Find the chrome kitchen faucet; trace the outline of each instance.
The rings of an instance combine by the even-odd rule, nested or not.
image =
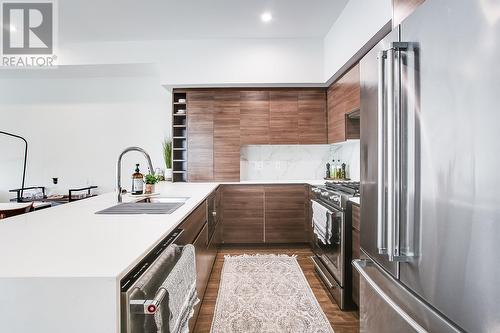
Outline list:
[[[148,163],[149,172],[150,174],[154,174],[154,169],[152,165],[151,159],[148,153],[143,149],[139,147],[128,147],[121,152],[118,158],[117,167],[117,189],[118,193],[117,200],[120,204],[122,201],[122,197],[121,176],[121,161],[123,156],[127,153],[131,151],[137,151],[142,153],[146,159]]]

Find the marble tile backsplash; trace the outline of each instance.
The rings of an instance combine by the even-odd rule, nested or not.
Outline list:
[[[252,145],[242,146],[240,152],[240,180],[244,181],[263,180],[302,180],[323,179],[325,175],[326,163],[331,162],[332,158],[344,160],[350,166],[348,170],[352,179],[359,180],[359,140],[353,140],[345,143],[332,145]]]
[[[339,160],[339,158],[342,162],[347,164],[346,172],[349,179],[356,181],[360,181],[360,140],[348,140],[348,141],[336,144],[332,144],[330,147],[330,155],[332,159]]]

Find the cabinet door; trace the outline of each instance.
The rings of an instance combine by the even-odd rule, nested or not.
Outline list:
[[[187,91],[187,119],[188,133],[187,137],[188,151],[188,181],[192,182],[203,181],[213,181],[213,105],[214,107],[212,91],[195,91]]]
[[[264,190],[262,186],[242,185],[224,185],[223,190],[223,214],[222,218],[223,226],[223,240],[225,244],[230,243],[260,243],[264,242]]]
[[[219,181],[240,181],[240,95],[238,91],[217,91],[214,100],[214,138],[214,180]]]
[[[208,202],[204,201],[182,222],[179,228],[183,229],[183,233],[179,237],[176,243],[180,245],[192,244],[203,227],[207,221],[207,203]]]
[[[346,121],[346,114],[355,110],[359,110],[360,106],[360,92],[359,65],[356,65],[342,77],[328,88],[327,95],[328,121],[328,143],[333,143],[342,142],[348,139],[359,139],[359,119]]]
[[[279,91],[270,91],[270,144],[299,144],[298,109],[298,92],[296,91],[279,90]]]
[[[208,250],[208,229],[206,223],[205,225],[193,243],[195,249],[196,257],[197,285],[198,297],[202,299],[205,291],[208,280],[212,267],[213,261],[211,260],[211,256]]]
[[[300,91],[298,97],[298,112],[299,144],[327,144],[327,124],[326,101],[326,91],[322,89],[317,89],[315,90],[310,90]]]
[[[269,144],[270,140],[269,133],[269,116],[270,100],[269,91],[252,90],[250,91],[241,91],[240,95],[241,145],[260,144]]]
[[[308,226],[307,219],[308,213],[307,190],[305,185],[274,185],[265,187],[265,243],[304,243],[308,241]]]

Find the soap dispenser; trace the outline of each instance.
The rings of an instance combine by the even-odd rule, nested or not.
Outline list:
[[[138,195],[143,194],[144,181],[144,177],[142,173],[140,173],[139,166],[139,164],[136,164],[136,168],[134,173],[132,175],[132,192],[131,190],[132,195]]]

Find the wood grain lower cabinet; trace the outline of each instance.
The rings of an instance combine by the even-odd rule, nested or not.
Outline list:
[[[307,187],[303,185],[271,185],[267,186],[251,185],[223,185],[223,233],[222,237],[225,244],[280,243],[304,243],[309,240],[308,219]]]
[[[307,198],[307,190],[305,185],[274,185],[264,187],[265,195],[265,243],[304,243],[308,241],[308,232],[307,213],[308,209]]]
[[[188,134],[187,138],[188,166],[188,181],[191,182],[213,181],[214,177],[213,171],[214,151],[213,137],[214,131],[214,100],[212,91],[202,91],[195,90],[187,92],[187,107],[189,111],[187,118]]]
[[[299,144],[298,100],[298,93],[295,91],[288,91],[271,91],[270,96],[270,144]]]
[[[352,259],[360,259],[360,207],[355,204],[351,204],[352,208],[351,210],[352,216],[351,214],[352,222]],[[355,268],[351,267],[353,273],[352,276],[352,297],[355,304],[359,306],[359,274]]]
[[[229,91],[217,92],[214,96],[214,132],[213,136],[214,148],[213,162],[214,166],[214,179],[218,181],[240,181],[240,95],[239,91]]]
[[[196,286],[199,298],[202,299],[207,286],[209,277],[214,263],[217,251],[216,247],[209,243],[208,235],[207,214],[207,202],[203,201],[180,225],[179,228],[184,230],[175,243],[179,245],[193,244],[195,248],[195,255],[197,278]],[[193,318],[189,323],[190,331],[193,330],[200,307],[200,305],[196,305]]]
[[[223,185],[222,202],[223,239],[224,243],[264,243],[264,188],[261,186],[237,185]]]
[[[207,225],[205,225],[193,243],[195,249],[196,257],[197,279],[197,285],[198,297],[202,299],[206,288],[211,271],[213,263],[213,257],[209,249],[208,244],[208,230]]]

